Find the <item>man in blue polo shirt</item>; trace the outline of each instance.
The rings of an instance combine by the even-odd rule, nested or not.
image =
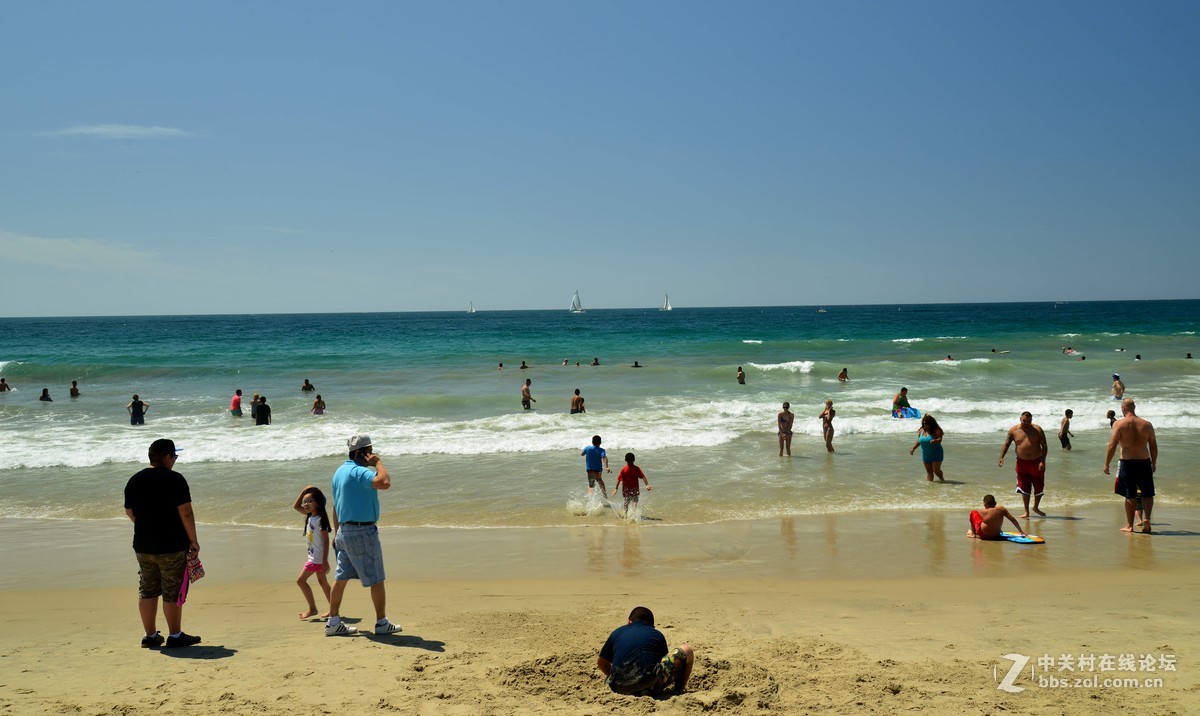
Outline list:
[[[335,583],[330,594],[330,616],[325,629],[325,636],[344,636],[357,633],[357,629],[344,623],[340,615],[340,606],[348,580],[359,579],[364,587],[369,587],[376,615],[374,634],[385,635],[400,631],[400,625],[392,623],[386,617],[385,575],[377,525],[380,510],[377,490],[388,490],[391,486],[390,475],[378,456],[372,452],[372,441],[368,435],[354,435],[348,441],[349,456],[345,463],[335,471],[332,480],[333,509],[330,515],[335,534],[333,543],[336,557]]]

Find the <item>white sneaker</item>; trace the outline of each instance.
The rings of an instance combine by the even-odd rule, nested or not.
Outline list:
[[[350,626],[344,622],[340,622],[336,625],[328,624],[325,626],[324,631],[326,636],[347,636],[355,634],[358,632],[357,628]]]
[[[374,628],[374,633],[377,635],[386,635],[402,631],[401,625],[389,622],[382,625],[377,624]]]

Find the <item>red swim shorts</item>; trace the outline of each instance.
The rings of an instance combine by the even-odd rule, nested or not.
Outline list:
[[[1017,486],[1015,492],[1021,494],[1038,496],[1043,494],[1044,488],[1044,462],[1040,459],[1033,459],[1029,460],[1018,458],[1016,465],[1016,474]]]

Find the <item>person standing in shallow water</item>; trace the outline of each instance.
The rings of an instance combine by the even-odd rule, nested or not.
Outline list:
[[[836,411],[833,407],[833,400],[827,399],[823,410],[819,417],[822,422],[822,431],[828,453],[834,453],[835,451],[832,445],[832,441],[834,434],[833,420],[836,415]]]
[[[258,403],[255,418],[257,426],[272,424],[271,409],[267,402],[267,397],[263,395],[258,398]]]
[[[531,393],[531,379],[526,379],[521,392],[521,403],[524,410],[531,410],[531,402],[536,402],[536,399],[532,398]]]
[[[1111,461],[1119,446],[1120,456],[1118,475],[1113,492],[1124,497],[1127,523],[1121,531],[1134,532],[1134,515],[1138,508],[1139,498],[1144,517],[1140,525],[1142,533],[1151,534],[1151,517],[1155,492],[1154,482],[1158,453],[1155,431],[1150,422],[1136,415],[1134,400],[1125,398],[1121,405],[1123,418],[1114,424],[1106,453],[1103,472],[1108,475]]]
[[[742,366],[738,366],[736,376],[738,384],[745,384],[745,374],[743,370]]]
[[[570,414],[578,414],[587,412],[584,405],[585,401],[581,394],[580,389],[574,389],[574,395],[571,400],[570,407]]]
[[[795,416],[790,410],[790,404],[787,402],[783,402],[782,409],[777,416],[777,422],[779,442],[779,456],[783,456],[786,449],[787,456],[791,456],[790,450],[792,438],[792,428]]]
[[[142,425],[145,421],[145,414],[149,408],[149,404],[141,400],[137,394],[133,394],[131,402],[126,407],[130,417],[130,425]]]
[[[1003,466],[1004,457],[1010,445],[1016,443],[1017,464],[1016,468],[1017,492],[1022,495],[1025,511],[1021,518],[1026,520],[1029,516],[1029,503],[1030,493],[1034,496],[1033,512],[1041,516],[1046,516],[1039,508],[1044,490],[1044,480],[1048,447],[1043,429],[1032,421],[1032,415],[1028,410],[1021,414],[1019,424],[1009,429],[997,466]]]
[[[935,475],[939,481],[945,481],[941,468],[944,457],[944,451],[942,445],[944,433],[933,416],[928,414],[922,418],[922,425],[918,432],[917,440],[910,449],[911,456],[919,446],[922,453],[922,462],[925,469],[928,481],[933,481]]]

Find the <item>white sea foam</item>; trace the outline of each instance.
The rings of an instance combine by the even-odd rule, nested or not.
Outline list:
[[[902,338],[894,339],[890,342],[897,343],[911,343],[922,342],[926,339],[918,337],[913,338]]]
[[[747,344],[761,344],[764,342],[761,340],[750,339],[746,339],[741,342]]]
[[[771,364],[762,364],[750,363],[749,365],[759,370],[766,371],[782,371],[794,373],[810,374],[815,363],[814,361],[790,361],[790,362]]]

